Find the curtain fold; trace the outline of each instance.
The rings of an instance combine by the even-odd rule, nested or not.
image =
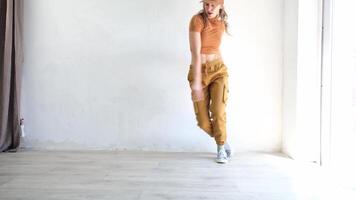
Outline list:
[[[23,62],[22,35],[23,9],[23,0],[0,0],[0,152],[9,151],[16,151],[20,144],[20,136],[21,132],[20,123],[20,100],[21,78],[21,66]]]

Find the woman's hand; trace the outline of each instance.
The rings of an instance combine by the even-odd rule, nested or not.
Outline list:
[[[195,102],[204,100],[204,96],[202,83],[200,82],[198,82],[194,81],[191,86],[191,93],[192,101]]]

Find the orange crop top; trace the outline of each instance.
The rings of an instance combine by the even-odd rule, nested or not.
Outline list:
[[[219,53],[219,48],[221,41],[222,36],[225,30],[225,23],[222,21],[216,18],[212,19],[209,19],[207,24],[205,28],[204,29],[204,24],[203,17],[199,14],[193,16],[190,22],[189,29],[191,31],[196,32],[200,32],[201,34],[201,53],[204,54],[212,54]]]

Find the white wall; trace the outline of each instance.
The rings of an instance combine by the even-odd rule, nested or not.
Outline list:
[[[194,151],[215,151],[214,141],[197,128],[190,99],[190,93],[186,77],[190,60],[188,41],[188,24],[191,16],[201,8],[198,0],[171,1],[157,0],[150,1],[86,0],[32,0],[25,2],[25,58],[23,80],[22,114],[25,119],[26,136],[23,140],[22,146],[27,148],[50,149],[120,149],[143,150]],[[227,112],[228,122],[228,135],[237,151],[279,151],[281,147],[282,71],[283,23],[283,0],[239,0],[226,2],[233,37],[225,37],[222,52],[230,73],[230,95]]]
[[[296,159],[319,162],[320,156],[320,105],[321,57],[321,10],[321,0],[301,0],[295,1],[285,0],[285,18],[284,73],[283,116],[283,152]]]
[[[285,153],[290,154],[295,145],[293,142],[296,136],[296,105],[297,71],[297,53],[298,31],[298,1],[294,0],[284,0],[284,38],[283,61],[283,115],[282,113],[283,150]]]
[[[341,180],[340,183],[345,184],[355,188],[356,174],[355,170],[356,164],[355,151],[356,153],[356,147],[355,143],[356,139],[356,116],[354,111],[355,107],[355,96],[354,85],[356,78],[356,25],[352,22],[356,17],[356,2],[352,1],[336,1],[332,1],[333,8],[331,32],[332,32],[330,41],[332,46],[330,56],[332,76],[331,83],[328,88],[331,89],[331,104],[330,133],[330,159],[327,166],[332,167],[335,176]]]

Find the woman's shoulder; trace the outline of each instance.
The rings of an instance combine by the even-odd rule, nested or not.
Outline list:
[[[191,19],[191,21],[195,21],[196,23],[196,21],[201,22],[203,22],[203,18],[201,14],[198,13],[198,14],[193,15]]]
[[[193,16],[190,22],[189,26],[189,30],[195,32],[201,32],[203,30],[204,26],[204,24],[202,16],[198,14],[197,14]]]

